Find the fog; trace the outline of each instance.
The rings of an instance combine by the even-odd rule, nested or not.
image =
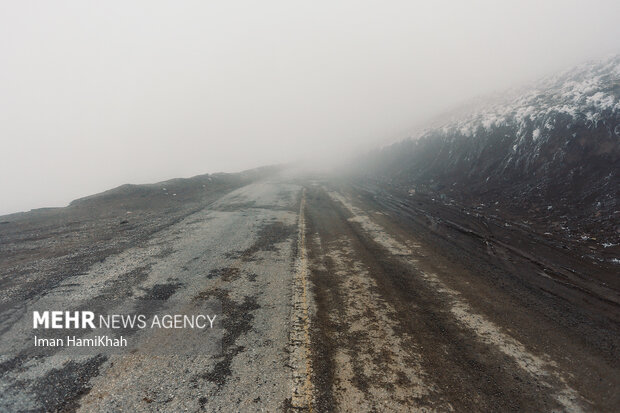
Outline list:
[[[143,183],[218,171],[232,172],[268,164],[303,161],[323,165],[368,148],[401,138],[433,116],[471,98],[518,85],[586,60],[620,51],[620,2],[616,1],[341,1],[335,2],[239,1],[3,1],[0,5],[0,214],[47,206],[65,206],[70,200],[126,183]]]

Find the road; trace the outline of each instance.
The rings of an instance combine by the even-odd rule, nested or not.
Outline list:
[[[148,297],[185,303],[200,298],[218,299],[222,306],[222,353],[177,355],[121,354],[76,357],[61,349],[51,356],[31,359],[3,355],[0,382],[0,411],[9,411],[451,411],[612,411],[620,405],[620,310],[615,289],[584,281],[584,286],[555,280],[552,264],[545,271],[528,255],[463,231],[467,224],[433,218],[433,209],[415,209],[374,189],[324,181],[274,179],[261,181],[230,191],[82,269],[51,284],[14,282],[2,294],[2,302],[65,299],[75,308],[109,297]],[[29,266],[44,274],[63,264],[39,256]]]

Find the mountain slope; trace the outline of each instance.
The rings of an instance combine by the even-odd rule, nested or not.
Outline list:
[[[419,138],[406,140],[368,155],[364,160],[365,175],[402,190],[434,197],[443,202],[474,208],[482,214],[494,215],[536,227],[539,231],[577,242],[589,243],[595,249],[605,250],[606,260],[613,262],[620,234],[620,55],[586,64],[540,82],[532,89],[506,102],[479,108],[470,115],[425,132]]]

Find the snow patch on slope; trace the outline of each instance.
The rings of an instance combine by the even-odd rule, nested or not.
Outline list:
[[[519,146],[528,140],[524,138],[531,131],[532,140],[537,141],[544,137],[545,133],[554,129],[558,118],[562,118],[563,124],[585,123],[587,128],[594,128],[602,118],[620,114],[620,54],[599,61],[587,63],[538,83],[535,88],[508,102],[480,107],[472,114],[462,119],[451,122],[438,129],[426,130],[420,137],[439,135],[447,138],[466,137],[474,137],[482,133],[488,133],[497,128],[506,127],[514,130],[515,144]]]

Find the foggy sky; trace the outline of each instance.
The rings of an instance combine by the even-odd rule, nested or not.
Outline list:
[[[0,1],[0,214],[46,206],[65,206],[70,200],[126,183],[143,183],[220,171],[233,172],[262,165],[308,159],[322,163],[335,160],[348,153],[407,136],[408,131],[434,115],[474,97],[527,82],[585,60],[620,51],[620,2],[616,1],[327,1],[323,2],[269,1],[16,1]]]

